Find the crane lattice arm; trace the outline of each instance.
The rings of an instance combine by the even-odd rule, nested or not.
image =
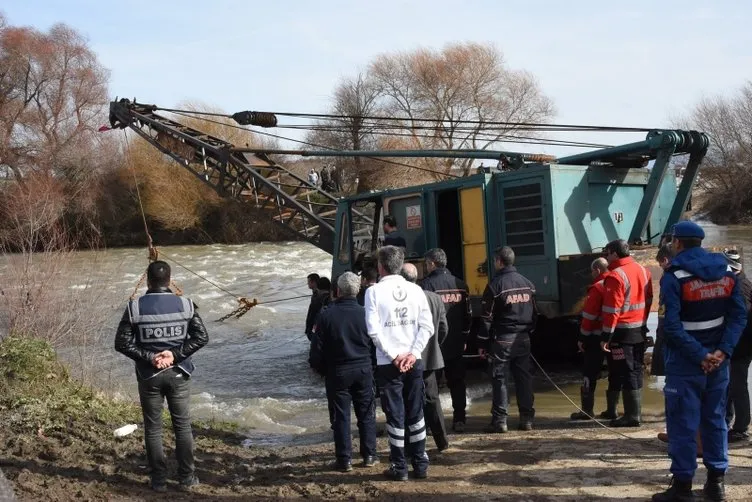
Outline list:
[[[265,154],[244,151],[225,141],[184,125],[155,113],[157,106],[121,99],[110,103],[110,123],[113,128],[131,128],[144,139],[165,154],[171,157],[223,197],[230,197],[255,203],[257,208],[270,211],[273,221],[329,253],[333,253],[335,220],[338,198],[310,183],[305,179],[273,161]],[[353,212],[353,224],[372,224],[372,220],[365,215]],[[241,123],[247,123],[257,118],[252,112],[244,112],[243,117],[235,118]],[[274,125],[276,121],[264,116],[259,119],[260,125]]]

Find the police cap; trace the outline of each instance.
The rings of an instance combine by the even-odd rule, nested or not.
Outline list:
[[[675,224],[672,229],[672,236],[678,238],[693,238],[701,240],[705,238],[704,230],[698,225],[691,221],[682,221]]]

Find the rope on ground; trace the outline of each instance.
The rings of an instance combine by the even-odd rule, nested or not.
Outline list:
[[[655,446],[654,440],[647,438],[641,438],[630,436],[608,426],[596,418],[592,416],[575,403],[554,381],[550,376],[543,368],[534,356],[531,353],[531,358],[538,368],[546,378],[562,396],[566,398],[575,408],[603,428],[612,433],[632,440],[646,442],[650,442],[651,445]]]

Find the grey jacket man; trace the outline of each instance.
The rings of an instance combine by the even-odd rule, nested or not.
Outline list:
[[[436,293],[429,291],[424,291],[426,296],[433,319],[434,330],[435,332],[422,352],[422,358],[424,366],[424,371],[434,371],[444,368],[444,362],[440,346],[445,341],[449,331],[445,308],[441,297]]]

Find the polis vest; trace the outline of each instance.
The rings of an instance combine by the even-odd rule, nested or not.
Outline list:
[[[130,320],[135,332],[136,343],[143,349],[156,353],[180,347],[187,337],[189,322],[194,314],[193,302],[187,298],[178,296],[171,293],[148,293],[135,300],[131,300],[128,305]],[[156,369],[151,362],[139,361],[136,365],[137,376],[141,379],[148,379],[165,370]],[[189,376],[195,370],[190,357],[175,365]]]

